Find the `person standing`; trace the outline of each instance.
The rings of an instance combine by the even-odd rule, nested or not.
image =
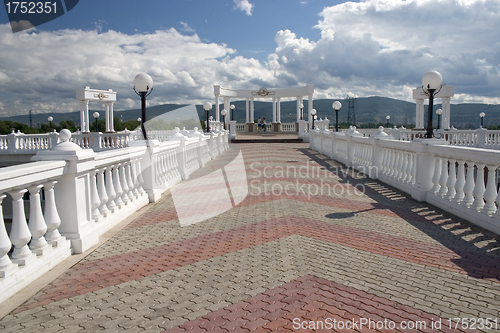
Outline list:
[[[263,127],[263,131],[266,132],[267,128],[266,130],[266,118],[263,118],[263,122],[262,127]]]
[[[260,117],[258,119],[258,131],[261,131],[262,123],[262,121]]]

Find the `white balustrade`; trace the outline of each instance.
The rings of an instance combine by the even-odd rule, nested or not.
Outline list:
[[[356,130],[330,134],[314,129],[310,134],[310,147],[348,166],[365,173],[371,178],[378,179],[409,194],[418,201],[425,201],[468,220],[496,233],[500,233],[500,213],[498,208],[500,203],[499,181],[497,176],[500,164],[500,151],[489,149],[474,148],[457,145],[452,146],[447,142],[450,138],[440,140],[432,139],[423,139],[410,141],[396,140],[380,132],[369,137],[360,136]],[[455,140],[463,140],[466,136],[462,134],[454,136]],[[465,141],[455,141],[460,144]]]
[[[162,192],[182,180],[181,170],[185,178],[210,160],[211,154],[217,155],[228,149],[228,132],[224,130],[208,135],[196,131],[190,132],[182,131],[194,136],[185,137],[176,130],[169,137],[179,134],[184,139],[177,141],[139,141],[132,143],[113,133],[101,136],[100,148],[107,148],[99,152],[94,152],[92,147],[97,134],[81,135],[72,140],[69,131],[59,134],[50,132],[49,139],[62,141],[50,150],[41,150],[32,158],[33,163],[2,168],[0,175],[0,286],[0,303],[74,253],[81,253],[97,243],[100,235],[149,202],[157,200]],[[35,144],[16,139],[16,145],[25,142],[25,148]],[[5,217],[2,205],[11,207]],[[18,138],[21,134],[13,133],[10,140]],[[80,145],[88,145],[87,149],[82,149]]]

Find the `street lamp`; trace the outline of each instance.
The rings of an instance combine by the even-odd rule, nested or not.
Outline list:
[[[436,92],[437,89],[441,89],[442,85],[442,77],[440,73],[436,71],[430,71],[423,75],[422,82],[423,90],[426,95],[429,96],[428,117],[427,121],[427,125],[426,138],[432,138],[433,134],[432,129],[433,101],[434,97],[439,91]]]
[[[48,117],[49,125],[49,132],[53,131],[52,130],[52,125],[53,117],[51,116]]]
[[[311,113],[312,117],[312,128],[314,131],[315,127],[314,123],[315,119],[315,116],[317,112],[316,109],[312,109],[310,113]]]
[[[224,130],[226,129],[226,118],[227,112],[224,108],[221,112],[222,117],[223,115]],[[230,106],[233,107],[233,105]]]
[[[485,115],[484,111],[483,113],[482,111],[479,116],[480,116],[481,120],[481,128],[483,128],[483,123]]]
[[[389,123],[390,117],[388,114],[386,117],[386,127],[389,128]]]
[[[203,104],[203,107],[206,112],[206,132],[208,133],[210,132],[209,119],[209,112],[210,112],[212,108],[212,104],[209,102],[207,102]]]
[[[299,105],[300,113],[300,120],[303,120],[303,111],[304,105],[302,104]]]
[[[336,132],[338,132],[338,113],[342,106],[341,102],[337,101],[335,101],[332,105],[332,106],[336,113]]]
[[[234,113],[235,105],[231,105],[230,108],[231,112],[230,119],[232,122],[234,119]]]
[[[438,117],[438,130],[441,129],[441,116],[443,112],[442,109],[438,109],[437,108],[436,113]]]
[[[142,113],[141,122],[141,126],[144,139],[147,140],[147,135],[146,130],[143,123],[147,120],[146,113],[146,97],[152,92],[153,88],[153,81],[150,75],[143,73],[139,73],[134,79],[134,85],[133,89],[141,98]]]
[[[93,115],[93,116],[95,119],[95,131],[98,132],[97,128],[98,124],[97,121],[99,117],[99,113],[98,112],[94,112]]]

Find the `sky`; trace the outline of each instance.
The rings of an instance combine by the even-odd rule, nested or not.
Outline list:
[[[421,85],[422,76],[429,70],[439,70],[445,84],[456,86],[452,103],[500,103],[500,0],[370,0],[354,2],[315,0],[82,0],[72,10],[50,22],[22,32],[13,33],[5,9],[0,8],[0,117],[25,114],[31,110],[35,113],[52,113],[78,111],[79,105],[75,98],[75,90],[88,86],[97,89],[112,89],[117,92],[116,111],[140,108],[140,99],[132,90],[134,76],[142,72],[150,74],[154,81],[154,90],[148,98],[148,105],[171,103],[184,104],[214,102],[213,85],[234,89],[287,88],[315,84],[314,99],[329,98],[342,99],[348,94],[361,97],[380,96],[412,101],[412,89]],[[92,103],[90,109],[99,109],[99,105]]]

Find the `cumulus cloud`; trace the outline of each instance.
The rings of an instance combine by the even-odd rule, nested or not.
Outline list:
[[[276,52],[270,55],[268,61],[273,68],[294,74],[298,82],[313,82],[326,96],[333,93],[342,94],[349,89],[359,95],[374,94],[400,98],[401,93],[419,85],[422,75],[432,68],[441,72],[447,84],[456,86],[457,96],[464,100],[480,100],[484,98],[498,101],[497,88],[500,81],[500,43],[496,42],[500,24],[500,2],[493,0],[396,0],[387,1],[369,0],[360,3],[349,2],[325,8],[320,14],[321,19],[315,27],[321,31],[321,37],[317,42],[298,37],[290,30],[279,31],[275,38],[277,45]],[[404,99],[411,99],[411,95],[406,95]]]
[[[25,113],[30,109],[40,112],[53,112],[76,111],[79,107],[75,97],[75,90],[87,86],[97,89],[112,89],[118,92],[118,102],[114,105],[117,110],[139,107],[139,101],[132,89],[133,78],[140,72],[148,72],[155,80],[155,89],[148,99],[152,105],[167,103],[199,103],[213,98],[213,84],[230,85],[236,87],[250,87],[249,78],[263,78],[268,84],[272,84],[274,79],[272,73],[256,60],[238,56],[234,58],[229,57],[236,51],[224,45],[204,42],[195,34],[186,36],[173,29],[130,35],[110,30],[100,35],[97,31],[63,30],[54,32],[12,33],[8,25],[0,25],[0,44],[2,48],[0,55],[0,99],[4,104],[3,116],[11,109],[14,114]]]
[[[251,16],[252,14],[252,10],[254,5],[252,4],[247,0],[234,0],[235,6],[235,8],[245,12],[247,14],[245,15]]]

